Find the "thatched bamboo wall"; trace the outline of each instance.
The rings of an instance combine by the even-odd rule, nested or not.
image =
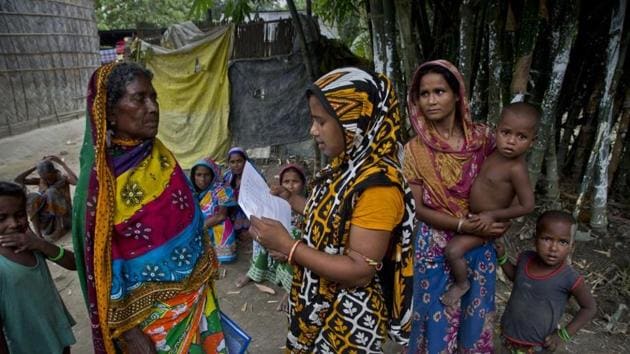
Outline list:
[[[92,0],[0,0],[0,137],[16,134],[46,125],[78,117],[84,114],[87,83],[92,72],[100,64],[99,49],[99,42]]]

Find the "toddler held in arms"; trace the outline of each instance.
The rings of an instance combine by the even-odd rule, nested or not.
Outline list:
[[[471,216],[471,221],[477,222],[477,228],[482,229],[490,227],[493,222],[503,221],[529,214],[534,208],[534,193],[529,181],[527,165],[525,158],[527,152],[534,142],[540,115],[537,109],[530,104],[519,102],[510,104],[504,107],[496,131],[496,148],[493,153],[486,158],[471,188],[469,200]],[[465,253],[484,243],[486,239],[476,236],[459,234],[464,219],[460,219],[457,229],[458,234],[454,238],[450,240],[445,250],[445,255],[454,275],[454,283],[445,293],[442,298],[442,302],[448,306],[454,306],[470,287],[467,277],[467,265],[463,257]]]

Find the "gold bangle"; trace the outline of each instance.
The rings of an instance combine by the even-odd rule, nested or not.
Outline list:
[[[298,241],[295,241],[289,253],[288,258],[287,260],[289,264],[294,264],[293,261],[293,257],[295,252],[300,242],[301,244],[301,240],[296,240]]]

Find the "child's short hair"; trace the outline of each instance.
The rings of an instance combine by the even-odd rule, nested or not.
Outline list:
[[[529,103],[523,102],[515,102],[507,105],[503,107],[501,115],[502,119],[504,117],[504,113],[509,112],[521,118],[533,119],[535,122],[535,129],[537,129],[541,118],[541,113],[537,107]]]
[[[26,195],[23,187],[15,183],[3,181],[0,181],[0,197],[6,196],[20,198],[26,202]]]
[[[577,230],[577,223],[575,218],[569,213],[565,211],[559,210],[548,210],[543,213],[538,217],[536,227],[536,237],[538,237],[545,222],[552,221],[558,221],[565,222],[571,225],[570,236],[572,241]]]

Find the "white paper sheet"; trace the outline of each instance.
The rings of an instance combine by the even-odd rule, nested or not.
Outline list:
[[[241,208],[249,219],[253,215],[257,217],[266,217],[280,221],[285,228],[290,232],[291,226],[291,208],[288,202],[282,198],[271,195],[269,187],[263,178],[248,161],[246,161],[241,178],[238,202]]]

